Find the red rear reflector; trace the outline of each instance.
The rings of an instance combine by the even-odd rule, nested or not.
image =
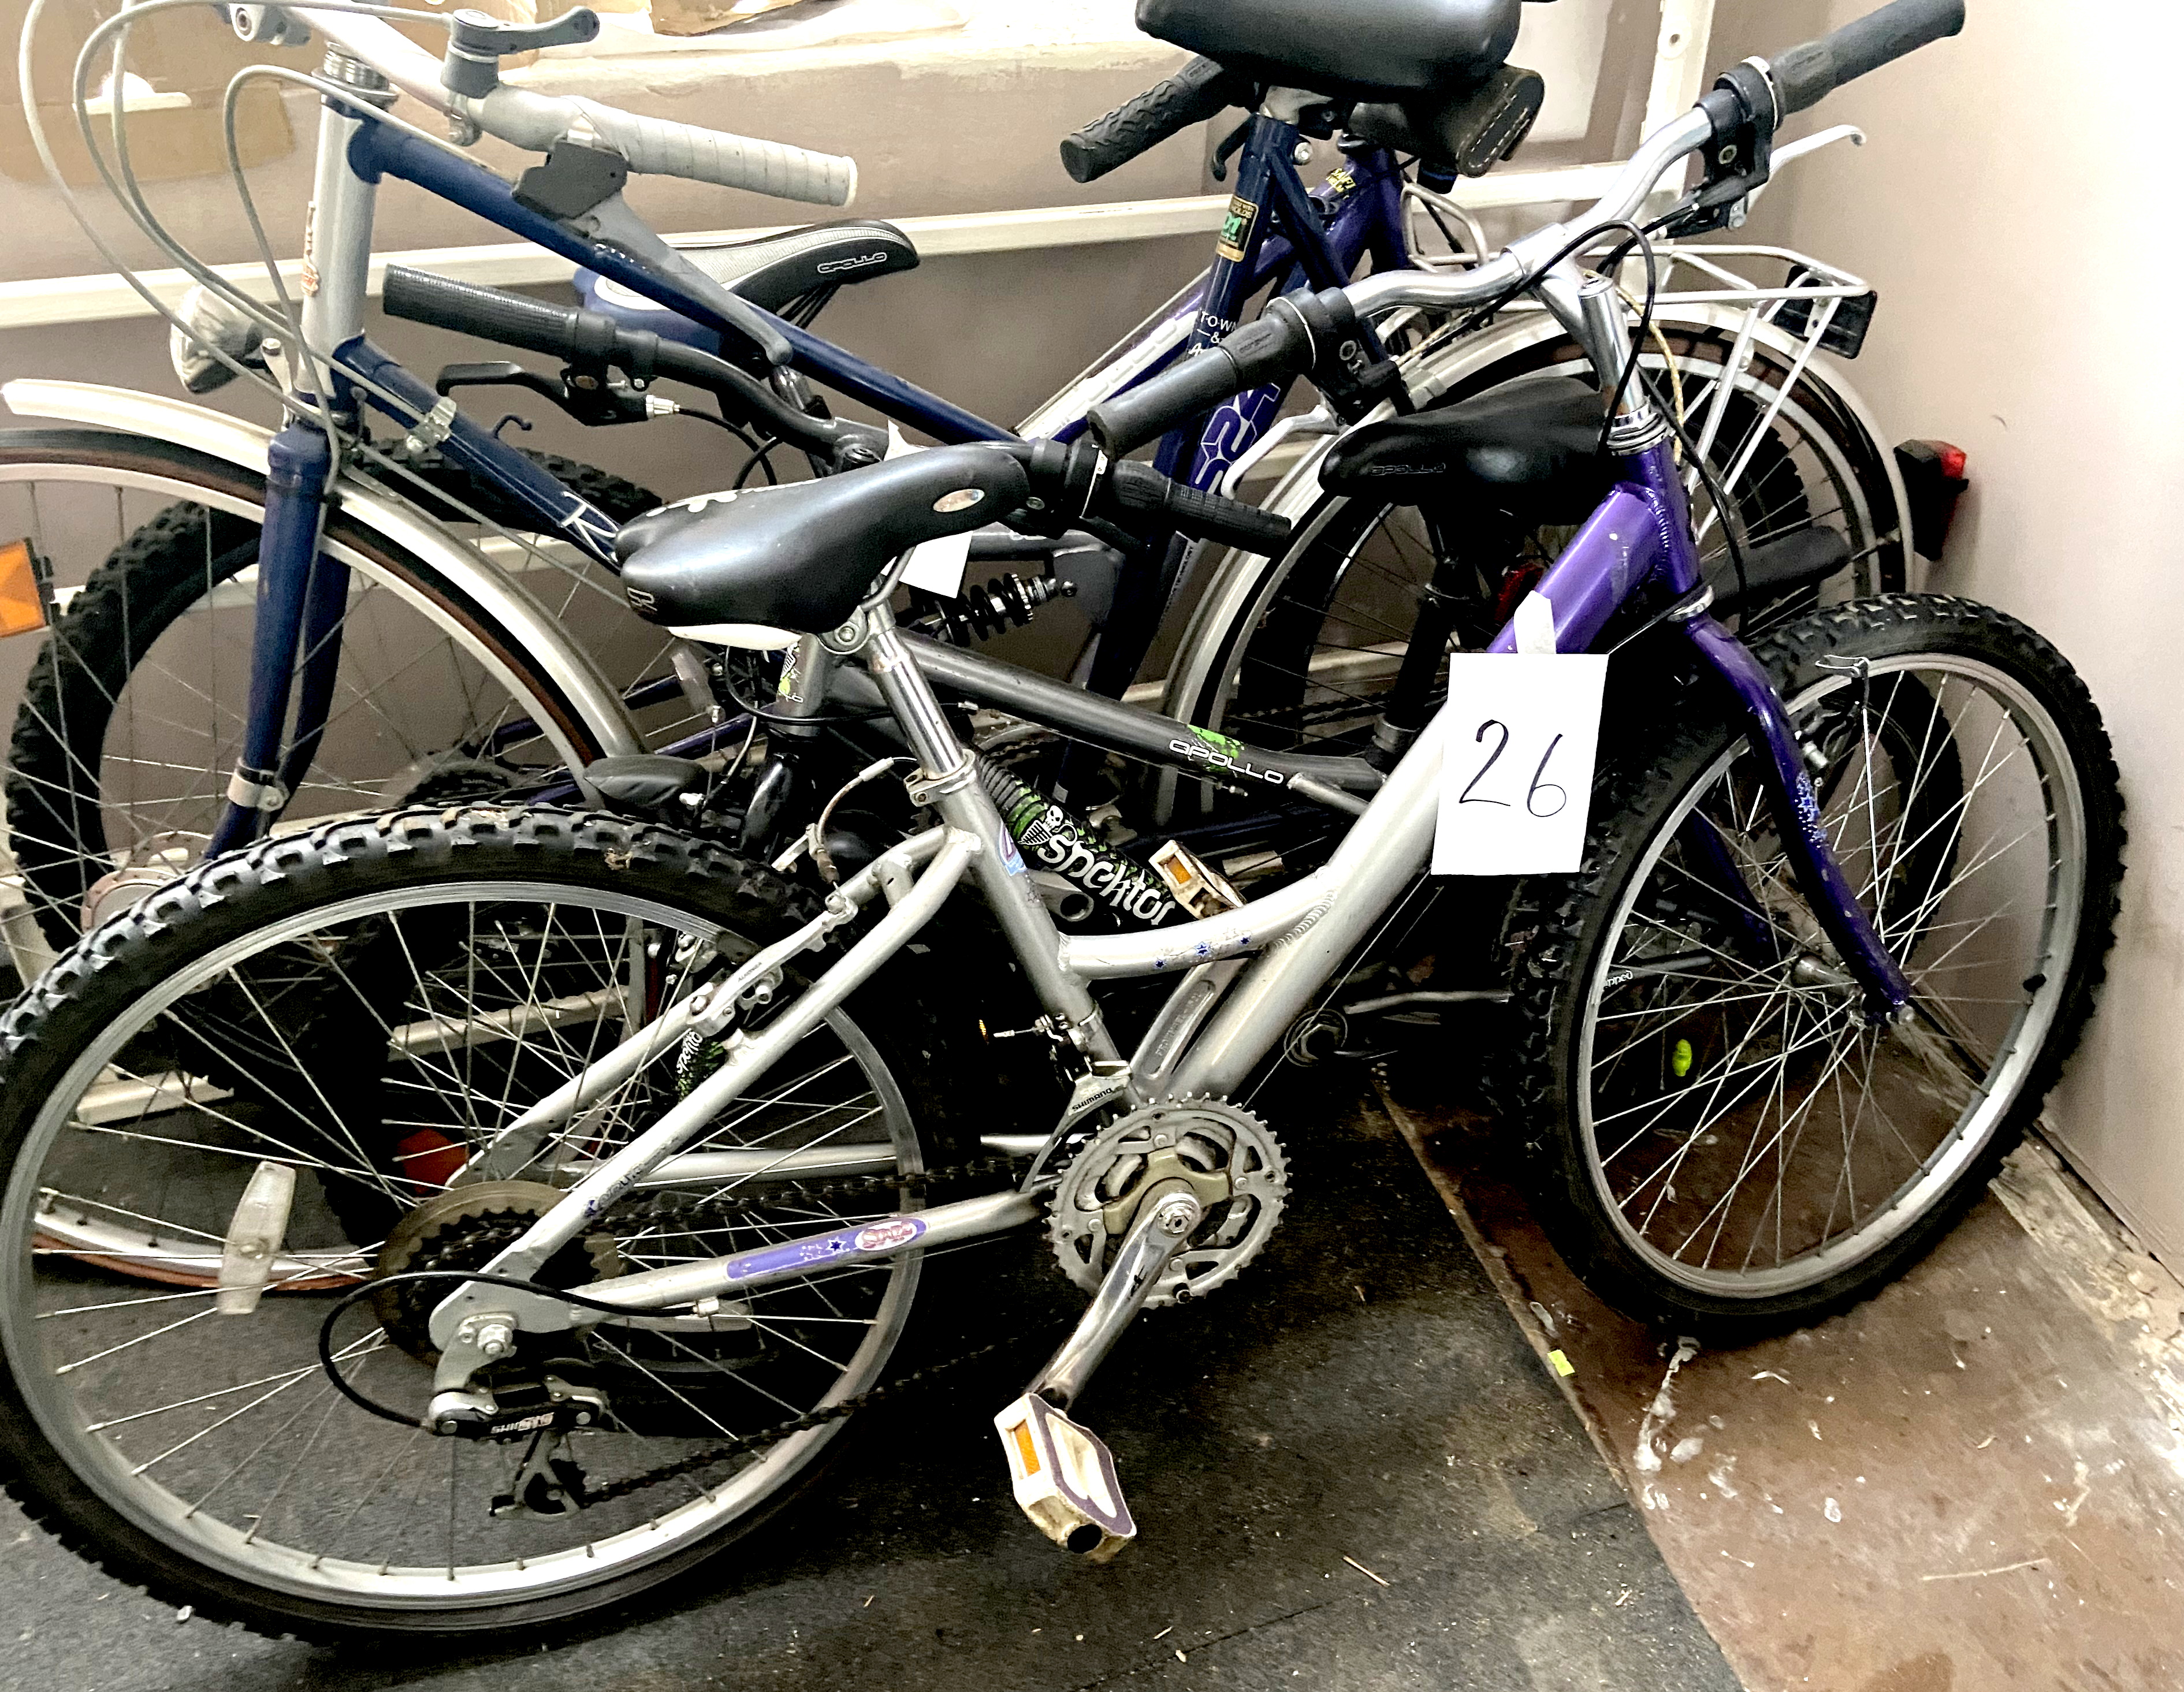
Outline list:
[[[395,1160],[404,1175],[420,1186],[438,1188],[446,1187],[467,1163],[467,1149],[435,1131],[424,1130],[411,1133],[395,1146]]]
[[[47,626],[43,597],[39,589],[39,563],[28,540],[20,539],[0,545],[0,638],[41,630]]]
[[[1935,442],[1939,450],[1940,466],[1944,476],[1953,479],[1964,478],[1967,456],[1964,449],[1944,442]]]

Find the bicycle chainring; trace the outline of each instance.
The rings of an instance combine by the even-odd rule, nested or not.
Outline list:
[[[1208,1097],[1165,1101],[1132,1110],[1097,1131],[1073,1154],[1050,1198],[1049,1240],[1068,1278],[1088,1293],[1097,1289],[1136,1212],[1135,1198],[1170,1176],[1185,1174],[1197,1184],[1209,1176],[1226,1183],[1227,1195],[1210,1204],[1198,1228],[1169,1261],[1147,1304],[1160,1307],[1202,1295],[1223,1285],[1257,1255],[1278,1223],[1287,1191],[1287,1160],[1275,1135],[1250,1111],[1225,1099]]]

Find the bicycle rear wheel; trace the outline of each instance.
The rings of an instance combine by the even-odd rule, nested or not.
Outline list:
[[[810,1478],[896,1347],[919,1279],[916,1255],[812,1274],[695,1315],[523,1339],[486,1383],[508,1405],[525,1392],[595,1392],[604,1407],[588,1424],[505,1444],[458,1440],[370,1414],[337,1390],[319,1360],[320,1333],[337,1297],[390,1273],[477,1269],[554,1201],[572,1175],[640,1133],[716,1055],[678,1048],[598,1100],[518,1182],[446,1187],[465,1158],[626,1032],[816,909],[811,896],[702,842],[607,817],[494,810],[366,819],[252,848],[158,892],[73,954],[9,1016],[0,1100],[1,1483],[46,1528],[120,1578],[212,1617],[326,1640],[370,1632],[473,1637],[566,1620],[630,1600],[747,1533]],[[690,1149],[712,1165],[621,1200],[540,1274],[562,1286],[879,1218],[917,1199],[893,1184],[925,1166],[900,1066],[927,1062],[914,995],[892,995],[882,1024],[838,1010],[757,1082]],[[428,1313],[454,1283],[391,1283],[334,1326],[326,1342],[346,1383],[397,1416],[417,1417],[432,1393]],[[214,1282],[246,1183],[269,1160],[299,1172],[263,1299],[248,1315],[215,1315]],[[788,1181],[777,1166],[797,1155],[883,1176],[834,1197],[823,1173]],[[743,1436],[764,1436],[753,1449],[707,1456]]]
[[[1273,749],[1340,750],[1367,732],[1400,667],[1435,553],[1418,509],[1324,495],[1296,523],[1296,540],[1281,559],[1235,557],[1212,586],[1169,672],[1163,710],[1185,721]],[[1853,563],[1836,578],[1746,617],[1747,634],[1814,604],[1899,589],[1905,584],[1893,490],[1876,447],[1840,399],[1808,372],[1796,376],[1762,352],[1730,382],[1736,338],[1716,329],[1666,326],[1685,419],[1725,487],[1730,525],[1745,546],[1762,544],[1821,523],[1843,531]],[[1574,344],[1549,342],[1496,364],[1440,398],[1446,404],[1566,376],[1584,365]],[[1524,587],[1558,552],[1571,530],[1535,529],[1469,620],[1474,642],[1495,628]],[[1708,565],[1728,554],[1722,520],[1701,487],[1693,500],[1702,558]],[[1649,347],[1641,364],[1669,394],[1668,363]],[[1178,804],[1209,803],[1209,791],[1180,783]]]

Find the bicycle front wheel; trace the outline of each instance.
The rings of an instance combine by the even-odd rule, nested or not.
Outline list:
[[[2030,628],[1961,599],[1896,596],[1811,615],[1754,649],[1788,702],[1816,771],[1821,817],[1851,887],[1914,987],[1911,1016],[1878,1027],[1797,886],[1741,727],[1680,711],[1650,764],[1602,775],[1582,870],[1521,888],[1509,927],[1523,941],[1515,977],[1518,1088],[1537,1159],[1541,1220],[1565,1257],[1600,1294],[1639,1318],[1729,1336],[1809,1321],[1864,1296],[1908,1266],[1977,1195],[2040,1107],[2089,1016],[2114,928],[2124,829],[2117,773],[2097,710],[2065,660]]]
[[[247,719],[263,477],[220,460],[146,437],[80,431],[29,430],[0,433],[0,538],[27,540],[51,571],[57,615],[42,643],[11,643],[19,667],[0,667],[0,686],[19,699],[5,784],[9,846],[47,943],[64,949],[109,910],[193,864],[222,812]],[[459,582],[382,537],[334,515],[326,544],[352,570],[335,698],[315,760],[283,816],[292,823],[410,802],[490,794],[601,755],[605,726],[588,721],[543,663]],[[656,503],[646,491],[561,460],[549,462],[622,516]],[[420,465],[428,481],[449,482],[447,466]],[[478,490],[463,480],[450,490],[474,504]]]
[[[916,1255],[811,1274],[698,1312],[616,1320],[561,1335],[528,1335],[482,1379],[504,1405],[597,1404],[579,1424],[499,1443],[443,1438],[418,1422],[433,1391],[429,1312],[457,1281],[389,1283],[326,1327],[337,1300],[390,1275],[479,1269],[593,1167],[679,1099],[719,1051],[685,1041],[594,1101],[515,1180],[448,1185],[466,1159],[629,1031],[810,916],[816,902],[779,877],[688,838],[601,816],[481,809],[360,820],[252,848],[156,893],[66,958],[8,1017],[1,1091],[0,1482],[46,1528],[120,1578],[212,1617],[326,1640],[367,1632],[468,1636],[562,1621],[632,1598],[748,1532],[808,1479],[896,1348],[919,1277]],[[683,1166],[606,1209],[538,1277],[563,1287],[880,1219],[916,1198],[895,1184],[925,1165],[897,1065],[918,1014],[910,994],[876,1027],[838,1010],[755,1083],[690,1147]],[[297,1174],[260,1301],[247,1315],[217,1312],[217,1279],[248,1183],[270,1162]],[[826,1184],[825,1164],[878,1175]]]

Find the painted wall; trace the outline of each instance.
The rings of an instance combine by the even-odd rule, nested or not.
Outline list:
[[[1766,212],[1773,229],[1869,277],[1882,299],[1872,339],[1852,374],[1895,434],[1947,437],[1969,451],[1972,482],[1933,587],[1989,601],[2028,621],[2057,643],[2090,683],[2112,732],[2130,809],[2129,877],[2100,1012],[2049,1109],[2053,1127],[2080,1171],[2171,1266],[2184,1266],[2184,536],[2174,513],[2184,476],[2184,345],[2168,331],[2167,292],[2184,261],[2184,231],[2173,214],[2174,68],[2184,49],[2184,10],[2168,0],[2060,7],[2037,0],[1971,0],[1965,32],[1840,92],[1801,124],[1860,123],[1871,137],[1864,151],[1834,150],[1782,185]],[[1869,0],[1835,0],[1826,26],[1870,10]],[[1738,29],[1774,8],[1744,3]]]

